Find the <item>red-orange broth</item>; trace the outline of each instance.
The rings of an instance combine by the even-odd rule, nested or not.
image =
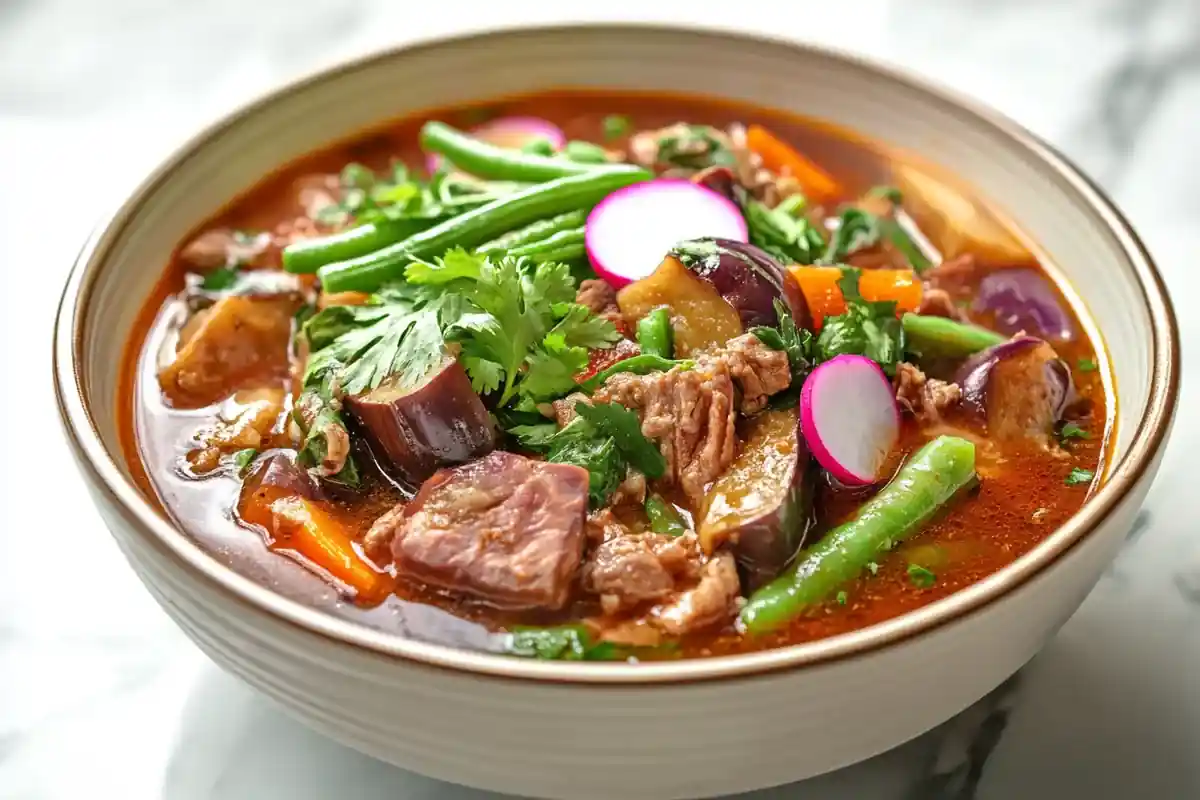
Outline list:
[[[390,594],[370,605],[346,598],[335,583],[313,572],[281,540],[268,547],[262,531],[239,523],[236,511],[240,481],[224,471],[199,479],[179,469],[194,432],[214,417],[215,406],[183,411],[166,405],[155,373],[177,336],[185,313],[176,295],[184,286],[184,268],[176,258],[147,302],[128,344],[121,370],[121,432],[126,455],[143,491],[158,498],[166,514],[208,551],[237,571],[282,594],[348,620],[385,631],[459,647],[494,649],[492,632],[515,622],[542,623],[573,619],[595,611],[595,603],[584,598],[557,614],[511,614],[428,590],[385,575]],[[1008,448],[985,471],[977,491],[955,503],[916,536],[879,561],[877,574],[865,574],[832,600],[779,632],[759,637],[741,636],[732,625],[687,636],[673,655],[698,656],[744,652],[829,637],[886,620],[941,599],[1006,566],[1038,544],[1081,506],[1088,494],[1088,485],[1067,485],[1064,479],[1076,466],[1103,475],[1112,405],[1105,387],[1105,355],[1082,332],[1074,341],[1054,343],[1067,364],[1096,363],[1101,369],[1072,370],[1082,402],[1074,420],[1090,437],[1074,439],[1055,458],[1035,449]],[[265,179],[203,227],[222,224],[239,229],[268,229],[284,220],[303,215],[292,182],[310,173],[335,173],[352,160],[382,170],[396,157],[419,169],[425,160],[417,145],[417,130],[432,117],[466,128],[485,116],[529,115],[550,119],[576,140],[604,141],[603,120],[612,113],[628,116],[635,131],[683,121],[723,126],[733,122],[760,123],[826,169],[846,191],[839,200],[850,201],[872,186],[891,182],[895,163],[912,163],[907,157],[822,124],[755,108],[693,97],[582,91],[558,91],[461,108],[418,114],[312,155]],[[364,496],[325,502],[323,507],[358,537],[403,495],[392,486],[377,486]],[[850,516],[870,492],[833,491],[823,482],[818,501],[819,532]],[[906,416],[900,444],[892,456],[896,464],[931,436]],[[936,584],[923,588],[914,585],[905,568],[916,562],[936,572]],[[945,424],[981,436],[986,434],[962,415],[950,415]],[[906,199],[906,209],[919,223],[928,210]],[[983,215],[991,215],[982,199],[972,198]],[[1031,253],[1025,265],[1042,268]]]

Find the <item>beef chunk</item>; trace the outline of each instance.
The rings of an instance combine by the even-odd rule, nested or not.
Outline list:
[[[647,601],[663,599],[671,595],[675,588],[677,578],[694,572],[696,555],[694,547],[690,550],[682,539],[652,533],[618,535],[607,540],[593,550],[583,571],[584,589],[600,596],[601,606],[606,614],[614,614]]]
[[[620,373],[611,377],[594,395],[595,402],[615,402],[640,412],[643,434],[658,444],[668,466],[665,480],[679,485],[689,497],[698,502],[703,498],[705,487],[725,470],[734,458],[736,445],[735,428],[734,385],[727,365],[721,359],[703,359],[691,369],[673,369],[667,372],[644,375]]]
[[[921,315],[942,317],[959,321],[966,321],[967,317],[963,310],[957,306],[949,293],[942,289],[926,286],[923,291],[920,305],[916,313]]]
[[[299,304],[299,298],[289,295],[263,298],[233,296],[222,298],[210,308],[197,312],[183,329],[175,359],[159,373],[160,385],[171,402],[178,407],[202,407],[222,399],[240,388],[272,382],[272,378],[287,378],[289,367],[288,355],[294,314]]]
[[[695,585],[676,594],[671,601],[655,608],[648,619],[649,623],[666,634],[676,636],[715,625],[725,621],[731,616],[741,588],[734,558],[729,552],[719,552],[704,565]]]
[[[406,507],[385,524],[395,528],[392,551],[399,574],[438,587],[471,596],[497,607],[559,609],[567,603],[575,574],[583,554],[584,520],[588,502],[588,473],[583,468],[537,461],[507,452],[496,451],[475,462],[435,473]],[[372,550],[380,546],[386,514],[369,533]]]
[[[271,237],[267,234],[244,235],[230,228],[222,227],[208,230],[194,238],[183,247],[179,254],[180,260],[192,268],[202,271],[207,271],[227,266],[256,264],[271,244]]]
[[[726,347],[713,357],[724,361],[740,393],[740,409],[743,414],[751,415],[765,408],[771,396],[788,388],[792,377],[787,353],[767,347],[758,337],[751,333],[734,338],[727,343]]]
[[[966,253],[937,264],[923,273],[922,278],[927,287],[934,287],[942,289],[951,288],[959,288],[973,280],[976,276],[978,268],[974,255]]]
[[[901,362],[897,367],[894,383],[897,401],[901,408],[908,411],[924,424],[930,425],[939,422],[943,413],[950,407],[958,403],[961,398],[961,389],[957,384],[928,378],[918,367],[906,362]]]
[[[594,313],[610,321],[620,329],[623,325],[623,317],[616,301],[616,291],[608,282],[600,279],[590,279],[582,281],[577,292],[576,302],[586,307]]]
[[[231,400],[229,409],[222,409],[222,414],[214,424],[201,430],[197,436],[201,446],[187,455],[194,473],[208,473],[219,465],[221,456],[245,449],[263,450],[279,425],[279,421],[284,409],[285,391],[280,387],[265,387],[259,389],[240,391]]]

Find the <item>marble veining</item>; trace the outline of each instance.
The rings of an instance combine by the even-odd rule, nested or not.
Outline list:
[[[0,798],[390,798],[481,800],[491,795],[410,775],[335,744],[297,724],[205,660],[155,606],[105,534],[57,436],[46,358],[55,291],[98,211],[201,121],[278,80],[369,46],[471,26],[569,19],[675,19],[797,36],[892,60],[992,104],[1057,145],[1111,192],[1146,240],[1178,299],[1195,293],[1200,205],[1200,4],[1191,0],[1009,0],[867,0],[779,11],[775,4],[747,2],[726,8],[690,3],[612,2],[584,11],[545,1],[464,8],[455,2],[413,9],[383,0],[283,2],[112,0],[0,0],[0,325],[0,372],[24,390],[0,392],[7,455],[0,463]],[[861,764],[794,786],[747,795],[753,798],[978,800],[1200,796],[1200,680],[1200,545],[1193,534],[1194,492],[1187,463],[1200,431],[1187,413],[1191,389],[1185,377],[1183,407],[1160,476],[1119,557],[1080,611],[1024,670],[962,714],[916,740]],[[1186,350],[1198,335],[1196,315],[1181,315]]]

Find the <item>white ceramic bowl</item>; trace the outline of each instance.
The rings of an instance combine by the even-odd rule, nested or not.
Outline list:
[[[369,56],[285,87],[201,132],[149,177],[88,242],[64,290],[56,331],[54,374],[66,432],[103,518],[148,589],[202,650],[307,724],[366,753],[436,778],[507,792],[550,797],[694,797],[746,790],[802,779],[877,754],[939,724],[988,692],[1025,663],[1076,609],[1117,551],[1157,469],[1178,394],[1179,348],[1176,324],[1162,282],[1138,240],[1111,204],[1061,157],[1008,120],[887,68],[810,47],[716,32],[645,26],[567,26],[442,40]],[[538,663],[430,645],[363,628],[285,599],[225,567],[167,521],[131,481],[117,441],[116,364],[139,307],[162,271],[175,244],[202,220],[268,173],[327,143],[412,110],[553,86],[571,85],[660,89],[718,95],[822,118],[924,156],[976,187],[1037,242],[1061,270],[1107,341],[1119,400],[1108,480],[1074,517],[1018,562],[968,589],[906,616],[852,634],[761,654],[651,665]]]

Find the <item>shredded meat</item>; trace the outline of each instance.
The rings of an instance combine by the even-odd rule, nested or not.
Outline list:
[[[272,241],[268,234],[262,234],[246,236],[228,227],[220,227],[203,232],[184,246],[180,252],[180,259],[191,267],[203,271],[234,265],[253,265],[267,249]]]
[[[942,289],[927,285],[923,290],[921,303],[916,313],[923,315],[943,317],[959,321],[966,321],[966,314],[957,306],[949,293]]]
[[[618,486],[611,500],[612,505],[618,505],[624,503],[630,503],[640,505],[645,501],[647,489],[647,482],[645,476],[633,468],[629,468],[624,479]]]
[[[923,424],[930,425],[938,423],[944,411],[959,402],[962,395],[960,387],[956,384],[934,379],[928,379],[920,369],[910,363],[902,362],[897,367],[894,385],[898,404],[911,413]]]
[[[771,396],[785,389],[790,385],[792,376],[786,352],[772,349],[763,344],[755,334],[745,334],[731,340],[715,357],[724,361],[735,383],[739,389],[741,398],[740,409],[743,414],[751,415],[763,409]]]
[[[586,307],[597,315],[609,320],[620,328],[623,323],[623,318],[616,300],[616,293],[613,287],[606,281],[598,279],[589,279],[582,282],[577,292],[576,302]]]
[[[397,532],[404,522],[404,513],[407,503],[399,503],[374,521],[363,539],[363,548],[367,555],[378,563],[388,563],[391,559],[391,545]]]
[[[667,480],[680,486],[688,496],[697,502],[702,499],[706,486],[726,469],[734,458],[736,445],[734,425],[736,418],[733,383],[728,366],[720,359],[704,359],[688,370],[675,368],[667,372],[642,375],[619,373],[611,377],[594,395],[596,402],[616,402],[641,413],[643,435],[657,443],[667,463]]]
[[[301,396],[295,407],[297,414],[303,422],[303,426],[309,436],[321,436],[325,441],[325,450],[321,463],[314,468],[315,474],[325,477],[336,475],[341,471],[350,455],[350,441],[347,429],[336,417],[322,416],[320,412],[323,406],[322,401],[314,395],[306,394]],[[334,398],[335,410],[340,409],[340,399]],[[298,441],[304,437],[298,432],[294,438]],[[340,396],[336,385],[333,394]]]
[[[576,392],[551,402],[551,413],[560,428],[565,426],[576,417],[575,405],[580,402],[588,402],[589,400],[586,394],[580,392]]]
[[[200,474],[210,472],[218,466],[222,455],[246,449],[261,450],[277,427],[284,408],[285,392],[281,387],[268,387],[238,392],[231,400],[229,409],[225,409],[214,425],[200,431],[197,437],[202,447],[189,453],[187,459],[193,471]]]
[[[649,619],[650,623],[668,635],[677,636],[714,625],[729,618],[741,590],[734,557],[728,552],[720,552],[705,564],[694,587],[681,592],[670,602],[655,609]]]
[[[960,286],[976,277],[978,266],[973,254],[965,253],[941,262],[923,273],[922,278],[927,286],[940,288]]]
[[[686,577],[695,570],[694,549],[689,549],[683,537],[675,538],[651,533],[622,535],[610,538],[594,549],[583,569],[583,585],[586,591],[599,595],[602,608],[605,614],[613,615],[648,601],[666,598],[674,591],[677,578]]]

